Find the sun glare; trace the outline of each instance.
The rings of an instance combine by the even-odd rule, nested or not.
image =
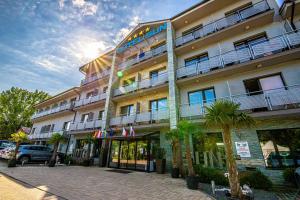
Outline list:
[[[84,57],[89,59],[93,59],[98,57],[100,52],[98,51],[100,51],[99,44],[97,43],[89,43],[91,44],[87,44],[83,49],[83,53]]]

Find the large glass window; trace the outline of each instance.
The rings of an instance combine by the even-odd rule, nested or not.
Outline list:
[[[133,105],[129,105],[121,107],[121,115],[124,116],[129,116],[134,114],[134,105],[132,104]]]
[[[206,52],[205,54],[201,54],[201,55],[190,58],[185,60],[185,66],[190,66],[188,65],[196,64],[196,63],[205,61],[209,59],[208,56],[208,55]]]
[[[163,99],[154,100],[150,101],[150,110],[153,111],[166,110],[168,106],[167,103],[168,105],[167,100],[167,98],[161,98]]]
[[[214,102],[215,100],[215,95],[214,88],[210,88],[208,89],[200,90],[188,93],[189,104],[191,105],[196,104],[200,104]]]
[[[236,49],[240,49],[247,48],[252,45],[253,45],[267,41],[267,36],[264,34],[262,34],[260,35],[246,39],[235,43],[234,45]]]
[[[300,129],[282,129],[278,130],[269,130],[257,131],[260,144],[262,150],[265,163],[267,167],[272,168],[276,168],[293,167],[300,166]]]

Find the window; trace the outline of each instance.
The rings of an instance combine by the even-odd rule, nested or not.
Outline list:
[[[131,77],[133,78],[130,78],[126,80],[124,80],[122,85],[125,86],[130,85],[135,83],[135,77]]]
[[[74,105],[76,101],[76,96],[74,99],[73,97],[70,101],[71,105]]]
[[[32,134],[34,134],[36,129],[37,128],[32,128],[31,133]]]
[[[68,131],[70,127],[71,122],[69,120],[68,122],[64,122],[63,126],[63,130]]]
[[[249,48],[249,46],[260,43],[267,41],[267,37],[265,33],[261,34],[260,34],[256,36],[248,38],[249,39],[245,39],[241,41],[239,41],[234,43],[235,48],[238,49]]]
[[[207,89],[201,90],[190,92],[188,93],[188,97],[189,103],[190,105],[197,104],[210,103],[215,101],[215,95],[214,88],[211,88]]]
[[[42,126],[40,132],[41,133],[45,133],[50,132],[52,125],[44,125],[46,126]],[[54,129],[54,124],[53,127]]]
[[[108,89],[108,86],[105,86],[103,89],[103,93],[106,93]]]
[[[52,124],[50,130],[50,132],[53,132],[55,125],[56,124]]]
[[[121,115],[124,116],[129,116],[134,114],[134,105],[132,104],[133,105],[129,105],[121,107],[121,111],[120,109],[121,112]]]
[[[263,92],[266,93],[274,91],[274,89],[284,89],[285,85],[282,78],[281,74],[277,74],[275,75],[267,76],[251,79],[243,81],[246,89],[246,92],[250,95],[255,95],[263,93]]]
[[[275,130],[269,130],[257,131],[258,136],[263,155],[266,166],[270,168],[296,167],[300,166],[300,129],[279,129]]]
[[[91,113],[82,114],[81,119],[81,123],[84,123],[88,121],[92,121],[94,116],[94,113],[93,112],[89,112]]]
[[[87,99],[93,96],[94,95],[94,91],[90,91],[92,92],[88,92],[86,95],[86,97]]]
[[[67,104],[67,101],[65,99],[64,101],[60,102],[60,106],[63,106]]]
[[[203,26],[201,23],[200,25],[198,25],[192,28],[187,30],[182,33],[182,36],[185,36],[190,34],[196,31],[201,29]]]
[[[164,74],[162,73],[166,73],[166,67],[162,67],[164,68],[161,68],[157,70],[151,71],[150,73],[150,77],[153,81],[153,79],[157,79],[159,75]]]
[[[105,110],[101,110],[100,112],[99,110],[98,119],[98,120],[102,120],[103,119],[104,111]]]
[[[58,106],[58,104],[56,103],[52,105],[52,109],[59,107]]]
[[[204,54],[203,54],[190,58],[186,59],[185,62],[185,66],[187,66],[198,63],[199,62],[207,61],[209,58],[208,59],[208,54],[206,53]]]
[[[153,111],[163,110],[167,110],[168,106],[167,98],[161,98],[163,99],[159,99],[150,101],[150,110]]]
[[[150,50],[151,49],[152,50],[160,47],[166,44],[166,41],[162,41],[164,42],[161,42],[155,45],[151,46]]]

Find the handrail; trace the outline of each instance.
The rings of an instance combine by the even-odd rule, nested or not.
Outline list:
[[[61,105],[54,108],[48,109],[50,110],[43,111],[39,113],[35,113],[32,117],[32,119],[33,119],[44,116],[51,114],[60,112],[66,110],[68,110],[72,108],[72,104],[70,103],[66,103],[68,104]]]
[[[81,81],[81,85],[84,85],[89,83],[103,78],[108,76],[111,70],[109,69],[105,69],[107,70],[103,70],[102,72],[97,72],[95,75],[89,76],[85,78]]]
[[[135,64],[143,61],[156,56],[161,54],[167,51],[166,44],[163,45],[158,47],[145,52],[143,52],[136,56],[136,57],[129,60],[127,60],[119,64],[118,67],[119,69],[123,69],[129,66],[131,66]]]
[[[208,59],[204,61],[200,61],[189,65],[185,65],[177,69],[177,79],[182,78],[188,76],[194,76],[200,74],[204,74],[216,69],[223,68],[230,65],[242,63],[257,59],[259,58],[268,56],[274,54],[280,53],[280,52],[299,47],[300,43],[300,34],[299,29],[295,31],[288,32],[277,36],[269,38],[267,40],[248,45],[242,48],[219,53],[219,54],[214,56],[208,57]]]
[[[70,127],[70,131],[80,130],[91,129],[100,128],[102,127],[103,119],[92,119],[94,120],[89,120],[84,122],[80,121],[75,121],[71,123]]]
[[[248,6],[237,11],[237,13],[234,13],[228,16],[221,18],[209,23],[187,35],[183,36],[180,36],[175,39],[175,43],[176,47],[177,47],[195,40],[205,37],[210,34],[221,30],[228,27],[232,26],[258,14],[262,13],[268,10],[270,10],[270,8],[266,0],[262,0],[262,1],[256,3]],[[265,5],[260,5],[260,4],[264,4]]]

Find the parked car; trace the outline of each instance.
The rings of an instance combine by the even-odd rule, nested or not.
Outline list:
[[[15,143],[8,140],[0,140],[0,150],[4,149],[9,145],[11,145]]]
[[[40,145],[21,145],[17,153],[17,161],[27,163],[31,161],[47,161],[51,158],[52,152],[50,148],[46,146]]]
[[[15,149],[15,145],[13,144],[9,144],[11,145],[8,145],[3,149],[0,150],[0,158],[7,159],[9,159],[10,158],[12,154]]]

